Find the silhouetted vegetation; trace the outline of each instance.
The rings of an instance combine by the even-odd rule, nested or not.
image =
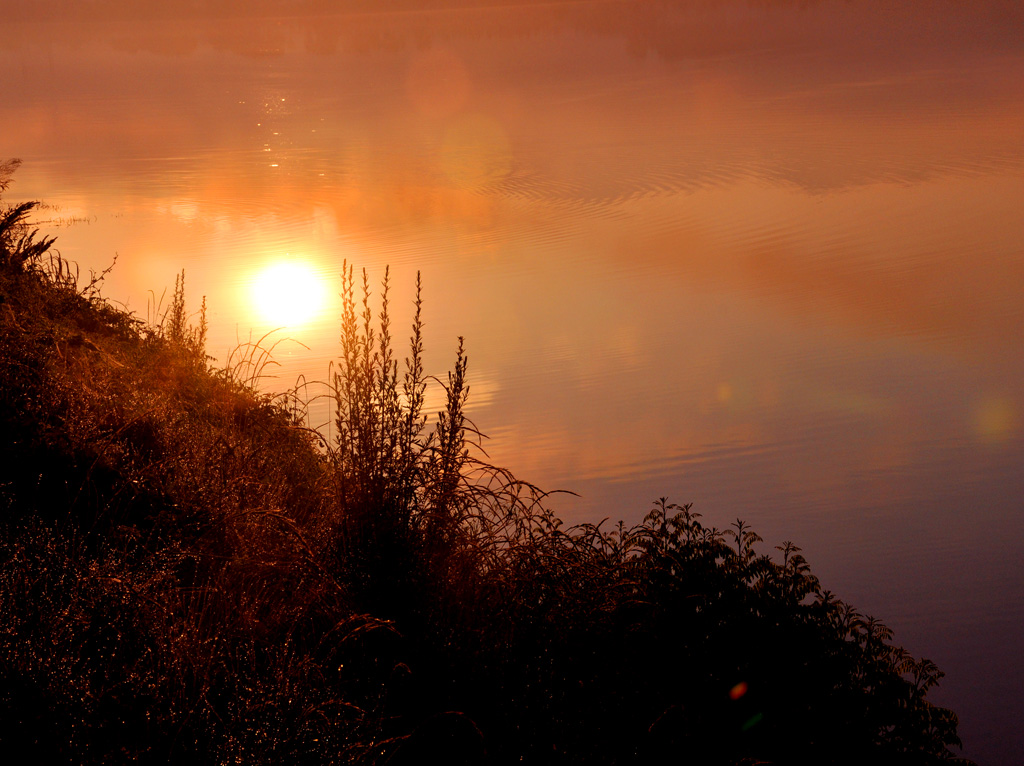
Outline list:
[[[768,556],[757,549],[760,538],[739,521],[723,531],[706,525],[693,509],[659,500],[637,527],[586,524],[567,528],[544,507],[544,493],[481,459],[477,434],[465,416],[467,358],[460,339],[452,372],[435,382],[423,371],[419,291],[407,358],[400,362],[392,347],[387,277],[378,309],[371,306],[370,285],[345,266],[339,371],[332,382],[337,414],[332,441],[304,425],[291,399],[261,395],[237,369],[210,370],[203,350],[204,314],[192,326],[181,275],[167,314],[147,323],[113,307],[98,295],[102,274],[81,287],[73,269],[26,222],[31,202],[0,212],[0,744],[45,763],[377,763],[728,764],[927,763],[955,760],[957,716],[926,699],[942,672],[893,644],[890,630],[822,589],[795,545],[786,542]],[[446,405],[434,420],[424,402],[431,384],[443,386]]]

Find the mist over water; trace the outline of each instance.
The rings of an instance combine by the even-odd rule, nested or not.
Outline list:
[[[1019,573],[1024,481],[1024,309],[1020,300],[1024,274],[1024,16],[1014,3],[773,2],[709,2],[525,4],[498,8],[405,3],[381,13],[362,5],[293,4],[284,15],[259,3],[242,12],[227,3],[167,16],[143,4],[95,3],[92,16],[19,8],[2,51],[1,156],[23,159],[8,197],[48,202],[62,253],[88,273],[119,259],[104,293],[144,315],[183,267],[193,308],[205,294],[211,309],[209,352],[223,362],[239,338],[259,337],[277,325],[251,298],[258,275],[283,263],[306,267],[327,286],[322,310],[281,333],[302,342],[278,345],[275,387],[326,378],[338,335],[338,276],[344,259],[368,270],[374,285],[390,263],[396,337],[406,334],[416,270],[423,272],[428,370],[441,375],[453,364],[457,335],[467,337],[471,412],[494,462],[543,487],[578,492],[552,501],[567,521],[639,520],[657,496],[694,504],[710,527],[745,518],[771,547],[788,539],[800,545],[824,585],[894,628],[898,642],[948,673],[933,699],[959,712],[966,755],[983,763],[1009,763],[1024,747],[1018,728],[1024,670],[1016,650],[1024,623],[1024,590]]]

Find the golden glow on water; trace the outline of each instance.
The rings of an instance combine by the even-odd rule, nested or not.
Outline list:
[[[140,312],[185,268],[190,312],[207,295],[210,312],[209,352],[223,363],[237,343],[282,326],[267,390],[325,378],[337,347],[341,262],[367,268],[376,307],[384,264],[391,265],[393,333],[402,354],[416,271],[422,271],[427,369],[444,376],[456,336],[467,338],[472,418],[485,434],[489,460],[546,489],[569,488],[583,497],[551,496],[568,521],[642,517],[651,498],[692,501],[713,525],[740,514],[768,540],[794,539],[840,593],[853,581],[880,617],[907,613],[900,597],[920,603],[921,636],[937,636],[951,624],[971,625],[988,642],[946,654],[951,698],[963,693],[963,679],[1018,668],[1014,642],[991,639],[1003,627],[1016,639],[1024,597],[1014,565],[1024,533],[1024,357],[1021,353],[1024,220],[1024,10],[1019,0],[978,0],[974,3],[704,0],[692,3],[457,3],[423,0],[437,12],[345,14],[348,0],[298,4],[333,12],[186,14],[179,20],[143,21],[150,0],[138,0],[123,20],[121,0],[91,1],[89,23],[46,12],[58,0],[40,0],[15,11],[36,21],[18,26],[0,53],[6,88],[0,107],[6,156],[23,158],[9,197],[50,202],[61,250],[88,274],[120,256],[103,292]],[[985,746],[985,726],[1007,754],[1024,750],[1010,698],[985,689],[986,702],[964,707],[966,754],[980,762],[1011,762]],[[443,406],[443,391],[431,389],[430,416]]]
[[[313,268],[303,262],[283,260],[271,264],[254,276],[249,287],[251,303],[256,312],[262,320],[276,327],[296,328],[319,318],[326,304],[327,289]]]

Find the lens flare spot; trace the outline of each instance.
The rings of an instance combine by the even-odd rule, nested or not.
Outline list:
[[[731,384],[727,382],[722,382],[718,384],[716,391],[716,398],[719,403],[724,405],[729,403],[733,398],[734,393]]]
[[[977,437],[982,441],[998,443],[1008,440],[1015,434],[1018,428],[1018,412],[1012,401],[1006,397],[991,396],[982,399],[975,403],[973,414],[974,428]]]
[[[306,323],[319,314],[325,304],[325,288],[315,271],[307,265],[299,262],[284,261],[272,264],[256,275],[252,283],[251,298],[254,307],[264,321],[279,327],[295,327]]]
[[[486,116],[477,114],[462,117],[448,127],[441,150],[440,162],[445,174],[459,186],[466,188],[475,188],[499,182],[508,176],[512,169],[512,150],[508,136],[498,122]]]
[[[411,65],[406,85],[409,98],[420,113],[432,118],[447,117],[459,112],[466,103],[471,89],[469,75],[460,57],[452,51],[444,48],[433,48],[415,57]]]
[[[760,723],[763,718],[763,713],[757,712],[745,722],[742,727],[742,731],[746,731],[750,729]]]

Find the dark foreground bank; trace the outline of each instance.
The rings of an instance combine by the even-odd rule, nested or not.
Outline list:
[[[723,530],[706,525],[690,507],[657,502],[643,523],[633,528],[584,525],[567,529],[543,507],[543,493],[475,457],[474,432],[464,418],[466,360],[460,345],[444,385],[448,404],[436,420],[426,418],[419,320],[400,361],[393,351],[386,303],[374,308],[346,270],[333,443],[303,426],[301,400],[258,394],[251,384],[266,356],[260,347],[243,348],[229,370],[209,370],[203,347],[204,325],[186,311],[183,278],[161,320],[147,324],[102,300],[97,280],[81,279],[26,222],[31,206],[0,206],[0,737],[5,751],[31,753],[39,763],[168,763],[729,764],[928,763],[955,760],[957,716],[926,699],[942,672],[893,644],[891,631],[823,589],[791,542],[762,553],[759,537],[739,521]]]

